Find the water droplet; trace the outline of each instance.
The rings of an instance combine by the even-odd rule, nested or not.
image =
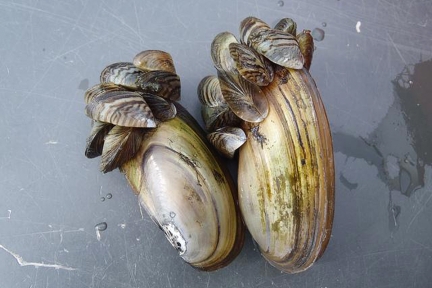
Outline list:
[[[283,7],[284,5],[284,1],[281,0],[277,2],[277,4],[279,7]]]
[[[105,197],[101,197],[100,199],[103,203],[105,201]]]
[[[176,213],[174,212],[170,212],[169,216],[172,218],[174,218],[176,215]]]
[[[409,84],[412,85],[413,85],[413,81],[411,80],[409,80]]]
[[[323,30],[319,28],[315,28],[314,30],[313,28],[312,35],[313,39],[317,41],[322,41],[324,39],[325,35],[325,34],[324,30]]]
[[[104,231],[107,229],[107,224],[106,222],[102,222],[100,223],[95,225],[95,229],[97,240],[100,241],[101,239],[101,233],[99,232]]]
[[[327,25],[327,23],[326,22],[322,22],[322,27],[326,27]]]
[[[102,222],[95,225],[95,230],[100,231],[105,231],[107,228],[107,224],[106,222]]]
[[[110,193],[109,192],[106,196],[107,199],[111,199],[112,198],[112,194]]]

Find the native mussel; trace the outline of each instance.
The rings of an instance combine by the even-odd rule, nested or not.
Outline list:
[[[93,120],[92,130],[87,140],[85,155],[89,158],[101,156],[101,171],[106,172],[119,168],[124,173],[140,202],[152,219],[164,232],[167,238],[185,261],[194,267],[204,270],[213,270],[223,267],[232,261],[240,251],[243,244],[244,229],[238,207],[235,186],[227,170],[207,140],[203,131],[192,117],[181,105],[175,102],[180,99],[180,80],[176,72],[170,55],[164,51],[149,50],[137,54],[131,63],[126,62],[114,63],[103,70],[100,77],[101,82],[87,90],[85,94],[85,114]]]
[[[314,46],[310,31],[306,30],[296,35],[296,23],[289,18],[282,19],[273,29],[256,17],[248,17],[240,23],[240,42],[228,31],[217,35],[211,45],[211,54],[218,76],[207,76],[200,83],[197,93],[202,104],[202,114],[208,133],[208,138],[221,154],[232,158],[239,147],[238,187],[240,207],[245,223],[259,247],[263,256],[274,266],[288,273],[295,273],[306,270],[322,255],[330,239],[334,209],[334,162],[330,129],[325,110],[315,83],[309,72]]]

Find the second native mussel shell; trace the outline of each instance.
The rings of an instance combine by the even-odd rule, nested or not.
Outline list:
[[[272,265],[285,272],[296,273],[306,270],[322,255],[329,241],[332,227],[334,206],[334,165],[331,133],[323,103],[315,83],[309,72],[314,47],[310,31],[306,30],[296,35],[296,23],[290,19],[283,19],[273,28],[255,17],[248,17],[240,24],[240,44],[230,32],[219,33],[212,42],[211,53],[218,76],[206,76],[199,85],[198,92],[205,122],[208,129],[208,137],[222,155],[233,158],[239,148],[238,186],[240,206],[245,223],[263,255]],[[240,122],[226,121],[230,111],[239,118]],[[220,110],[224,113],[208,113]]]

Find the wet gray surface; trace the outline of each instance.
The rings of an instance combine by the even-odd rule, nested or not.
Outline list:
[[[0,129],[0,263],[0,287],[334,287],[430,287],[432,272],[432,72],[432,5],[430,1],[356,1],[352,0],[306,1],[82,1],[0,1],[0,35],[2,39],[0,69]],[[136,198],[118,170],[104,175],[99,172],[99,159],[88,160],[84,156],[85,140],[89,132],[90,122],[84,115],[83,91],[98,82],[99,73],[108,63],[130,61],[137,52],[147,49],[160,49],[171,53],[182,81],[182,102],[195,117],[199,118],[196,88],[201,78],[214,72],[209,54],[211,39],[219,32],[227,30],[237,34],[239,22],[248,15],[258,16],[272,25],[281,17],[294,17],[300,29],[322,29],[311,71],[322,94],[334,135],[336,170],[336,209],[332,239],[324,256],[308,271],[295,275],[282,274],[264,261],[248,234],[243,251],[230,266],[213,273],[199,272],[182,262],[160,231],[140,209]]]

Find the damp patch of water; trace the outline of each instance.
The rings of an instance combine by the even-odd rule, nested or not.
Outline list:
[[[311,33],[312,36],[314,40],[319,42],[320,41],[324,40],[325,35],[325,31],[323,29],[319,28],[314,28]]]
[[[432,82],[429,77],[432,73],[432,59],[412,65],[408,65],[392,80],[394,91],[394,101],[387,113],[375,129],[367,138],[363,138],[339,132],[333,134],[335,152],[340,152],[349,157],[365,160],[368,164],[377,167],[378,177],[389,188],[390,198],[388,207],[390,231],[396,231],[398,227],[398,218],[402,212],[401,206],[393,204],[391,193],[395,191],[406,197],[410,197],[419,189],[424,187],[425,165],[432,165],[432,126],[425,123],[432,123]],[[352,184],[341,174],[340,181],[347,188],[352,190]]]
[[[356,189],[358,187],[358,183],[353,183],[348,180],[341,172],[339,178],[339,179],[344,186],[351,191]]]
[[[394,86],[394,101],[387,113],[375,129],[367,138],[363,138],[339,132],[334,133],[335,151],[341,152],[349,157],[363,159],[369,164],[378,167],[378,177],[387,185],[390,190],[396,190],[409,197],[418,189],[424,186],[424,165],[432,165],[432,125],[424,125],[432,122],[432,82],[429,78],[432,73],[432,60],[405,67],[401,73],[399,73],[392,82]]]

